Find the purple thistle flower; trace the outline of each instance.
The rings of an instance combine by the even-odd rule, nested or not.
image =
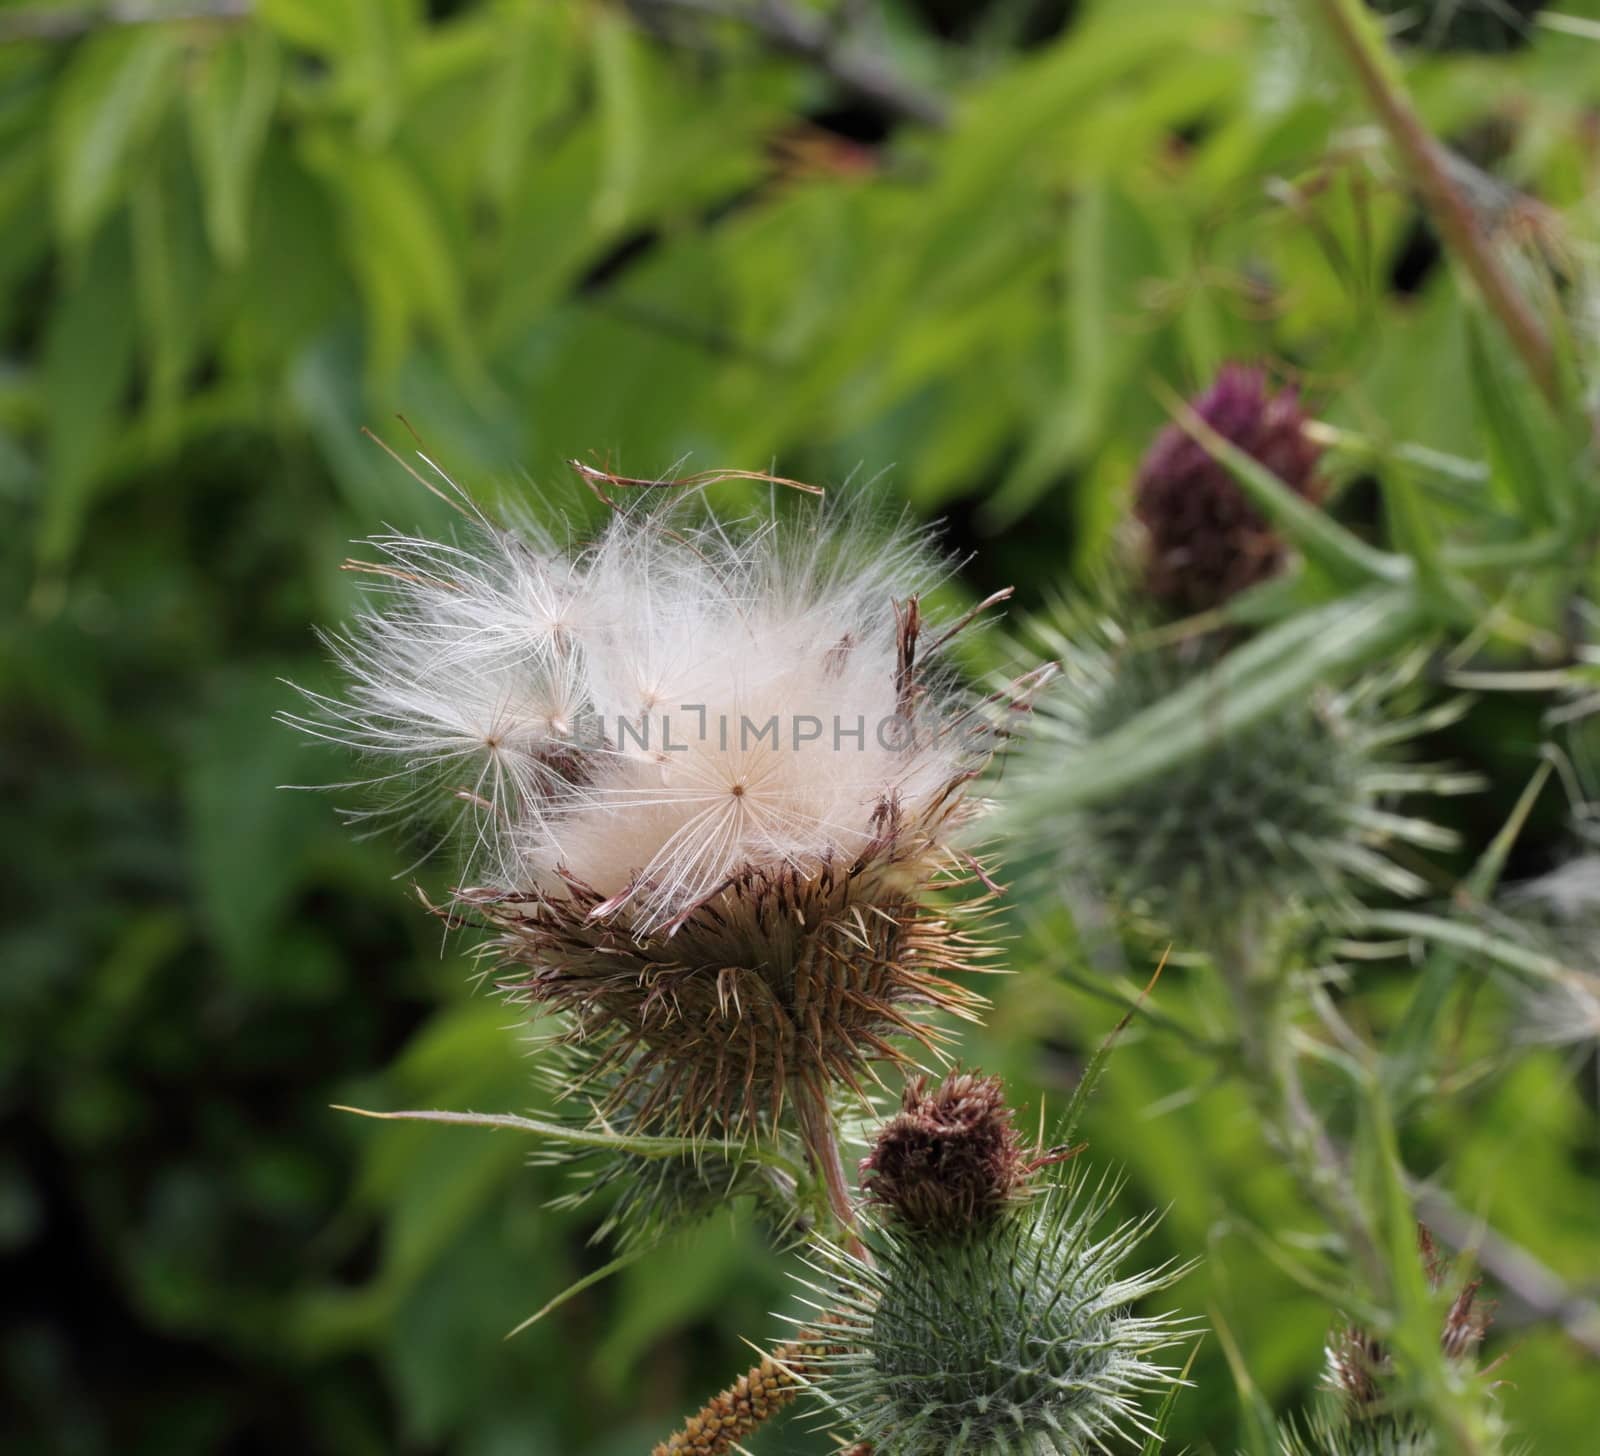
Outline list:
[[[1286,550],[1281,538],[1221,465],[1175,423],[1160,431],[1141,464],[1135,484],[1135,514],[1147,532],[1146,588],[1151,596],[1177,612],[1208,611],[1280,570]],[[1322,492],[1316,468],[1322,449],[1303,432],[1307,419],[1294,389],[1271,392],[1262,370],[1232,363],[1223,367],[1210,387],[1192,402],[1192,407],[1214,430],[1258,461],[1298,494],[1315,501]]]

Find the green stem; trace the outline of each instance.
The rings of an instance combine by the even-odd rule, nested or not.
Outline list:
[[[1386,1289],[1388,1270],[1376,1239],[1352,1193],[1352,1178],[1346,1160],[1329,1136],[1306,1095],[1293,1045],[1288,981],[1278,968],[1260,965],[1252,935],[1244,931],[1218,959],[1238,1018],[1245,1072],[1262,1121],[1280,1146],[1303,1193],[1341,1237],[1374,1293]]]
[[[376,1120],[428,1122],[516,1131],[535,1135],[569,1146],[623,1153],[647,1159],[696,1158],[713,1154],[760,1164],[797,1180],[802,1171],[794,1161],[758,1142],[632,1134],[530,1118],[512,1114],[486,1114],[437,1110],[377,1111],[335,1104],[332,1109]]]
[[[835,1121],[825,1093],[803,1080],[796,1091],[797,1117],[802,1137],[814,1166],[822,1181],[829,1207],[844,1245],[854,1256],[865,1261],[870,1257],[860,1238],[853,1202],[840,1151]]]
[[[1292,1040],[1290,985],[1277,967],[1261,964],[1252,939],[1244,932],[1223,955],[1220,966],[1238,1014],[1246,1074],[1263,1121],[1280,1146],[1304,1194],[1342,1239],[1372,1304],[1381,1309],[1394,1308],[1396,1273],[1385,1253],[1385,1245],[1357,1194],[1357,1181],[1347,1153],[1337,1146],[1311,1105],[1302,1083]],[[1432,1413],[1461,1456],[1481,1456],[1491,1448],[1487,1434],[1478,1429],[1440,1378],[1439,1361],[1418,1355],[1418,1366]]]
[[[1496,316],[1542,393],[1558,408],[1562,398],[1556,354],[1547,333],[1497,257],[1474,208],[1452,176],[1445,151],[1423,123],[1408,94],[1398,68],[1362,0],[1310,0],[1322,16],[1401,157],[1442,240],[1473,279],[1488,308]]]

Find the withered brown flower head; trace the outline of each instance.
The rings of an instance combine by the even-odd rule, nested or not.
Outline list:
[[[492,932],[484,948],[512,997],[565,1014],[566,1035],[583,1045],[579,1097],[638,1132],[735,1136],[773,1130],[786,1112],[815,1117],[833,1090],[864,1088],[871,1064],[935,1045],[934,1012],[973,1016],[979,998],[950,978],[985,959],[971,933],[994,887],[957,835],[981,807],[967,790],[994,747],[987,719],[941,665],[942,650],[968,618],[941,632],[929,629],[917,595],[940,569],[921,531],[871,521],[859,507],[814,504],[733,521],[709,519],[692,499],[669,496],[659,509],[618,510],[595,542],[569,550],[530,530],[506,531],[478,517],[460,545],[386,537],[373,579],[387,600],[334,646],[352,682],[345,699],[318,699],[309,727],[367,750],[410,807],[433,800],[457,806],[466,879],[439,913]]]
[[[907,1040],[931,1051],[942,1038],[925,1020],[935,1010],[973,1017],[981,999],[949,978],[952,973],[982,969],[987,955],[963,924],[982,912],[973,899],[941,911],[928,905],[929,890],[956,880],[945,839],[962,807],[954,802],[930,821],[889,826],[849,861],[777,866],[744,865],[665,933],[637,935],[627,916],[605,913],[598,893],[575,881],[558,895],[465,889],[459,898],[499,932],[488,949],[515,969],[499,981],[513,995],[569,1013],[573,1036],[598,1051],[595,1063],[618,1071],[601,1112],[609,1114],[619,1095],[633,1102],[636,1129],[739,1135],[776,1125],[797,1092],[815,1104],[832,1086],[862,1091],[870,1062],[905,1062]]]
[[[1145,587],[1150,596],[1175,611],[1189,613],[1210,610],[1280,570],[1286,550],[1281,539],[1220,463],[1175,423],[1161,430],[1140,465],[1134,489],[1134,513],[1146,531]],[[1190,403],[1197,414],[1219,434],[1259,462],[1301,496],[1315,501],[1323,490],[1316,469],[1322,449],[1303,433],[1307,419],[1293,389],[1273,393],[1262,370],[1230,363],[1221,369],[1212,385]]]
[[[1481,1344],[1491,1320],[1491,1313],[1477,1302],[1481,1280],[1471,1280],[1461,1286],[1448,1308],[1441,1334],[1441,1347],[1451,1359],[1463,1359],[1474,1355]],[[1436,1293],[1448,1286],[1452,1276],[1452,1261],[1438,1250],[1430,1230],[1420,1223],[1417,1231],[1419,1249],[1430,1286]]]
[[[1386,1346],[1373,1334],[1360,1326],[1345,1325],[1330,1335],[1325,1352],[1326,1366],[1325,1385],[1339,1395],[1349,1414],[1360,1416],[1381,1409],[1384,1397],[1383,1383],[1389,1371],[1390,1359]]]
[[[1380,1338],[1360,1326],[1346,1325],[1331,1335],[1326,1350],[1327,1367],[1325,1384],[1342,1399],[1347,1417],[1358,1421],[1384,1414],[1388,1408],[1387,1382],[1392,1369],[1389,1351]],[[1490,1322],[1490,1314],[1477,1302],[1480,1280],[1464,1282],[1449,1305],[1441,1328],[1440,1345],[1446,1356],[1463,1362],[1475,1356]],[[1417,1229],[1419,1254],[1431,1289],[1437,1294],[1446,1288],[1452,1277],[1451,1261],[1439,1252],[1430,1231],[1421,1224]]]
[[[1006,1206],[1024,1196],[1028,1165],[998,1078],[953,1072],[930,1092],[925,1077],[915,1078],[905,1088],[901,1111],[880,1128],[868,1157],[861,1164],[863,1187],[869,1200],[885,1208],[896,1228],[939,1238],[959,1237],[986,1224]]]

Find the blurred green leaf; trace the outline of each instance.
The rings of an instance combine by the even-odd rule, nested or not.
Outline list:
[[[179,413],[187,377],[204,343],[204,317],[209,298],[210,269],[199,217],[187,176],[177,174],[168,164],[168,148],[159,148],[132,189],[130,213],[139,320],[146,341],[147,371],[146,409],[158,449],[170,449],[176,444]]]
[[[502,208],[510,201],[520,171],[527,165],[538,122],[549,118],[568,97],[578,81],[567,63],[576,27],[572,12],[557,6],[515,6],[502,18],[496,17],[495,34],[498,62],[493,76],[483,166],[486,191]]]
[[[719,1293],[726,1293],[740,1276],[746,1260],[743,1242],[733,1234],[729,1220],[717,1219],[678,1236],[671,1246],[631,1265],[616,1277],[623,1298],[618,1316],[593,1354],[594,1364],[615,1391],[625,1389],[637,1361],[655,1338],[670,1330],[692,1312],[712,1304]]]
[[[236,367],[247,376],[270,380],[289,367],[303,348],[354,312],[350,283],[339,254],[337,222],[316,179],[303,168],[287,143],[274,138],[265,147],[259,174],[260,200],[250,215],[251,242],[245,260],[227,284],[230,314],[226,346]]]
[[[1058,408],[1046,415],[1044,426],[987,506],[995,525],[1002,525],[1028,509],[1062,472],[1078,463],[1087,449],[1104,437],[1111,412],[1120,406],[1129,392],[1144,388],[1140,365],[1148,358],[1152,338],[1139,319],[1143,290],[1162,273],[1165,260],[1148,218],[1115,179],[1097,178],[1087,185],[1072,211],[1065,233],[1065,284],[1062,313],[1066,363],[1065,379]]]
[[[336,55],[352,44],[355,33],[354,21],[356,0],[260,0],[257,8],[264,23],[287,41],[322,55]]]
[[[330,810],[318,797],[284,787],[301,782],[308,757],[290,732],[272,723],[272,715],[292,700],[292,691],[271,675],[264,675],[220,683],[215,705],[198,727],[188,755],[185,789],[192,868],[206,925],[234,975],[268,985],[277,971],[270,954],[275,926],[306,871],[298,849]]]
[[[47,417],[47,490],[36,543],[40,562],[47,568],[59,568],[73,552],[95,491],[102,483],[98,473],[114,434],[133,365],[135,333],[135,294],[131,245],[126,228],[111,227],[101,234],[66,287],[51,317],[44,348],[44,377]]]
[[[248,28],[226,38],[210,50],[186,87],[188,127],[196,169],[204,189],[207,235],[219,261],[235,267],[246,257],[249,234],[249,216],[258,166],[277,98],[281,62],[277,43],[266,29]]]
[[[304,144],[305,159],[343,206],[346,260],[363,288],[372,334],[368,367],[378,379],[388,379],[401,365],[419,324],[426,324],[445,347],[454,365],[468,378],[481,379],[476,350],[467,325],[467,301],[460,263],[432,197],[404,159],[396,154],[363,155],[329,131],[308,136]]]
[[[645,153],[638,78],[635,73],[635,32],[622,13],[603,7],[592,11],[590,23],[595,85],[598,99],[603,152],[601,176],[591,204],[594,226],[601,231],[614,230],[629,216]]]
[[[410,94],[408,67],[418,34],[421,8],[420,0],[344,0],[352,15],[350,42],[342,58],[354,82],[354,89],[363,107],[358,136],[363,146],[376,149],[388,142],[404,113]]]
[[[1491,466],[1492,478],[1529,524],[1547,524],[1572,516],[1568,464],[1550,448],[1553,438],[1547,411],[1526,373],[1506,355],[1491,326],[1474,310],[1466,315],[1469,373],[1481,433]]]
[[[133,176],[140,153],[155,132],[172,99],[173,80],[183,52],[182,35],[172,27],[153,25],[107,30],[91,36],[76,49],[55,96],[51,126],[58,228],[68,244],[83,244],[122,197]]]
[[[36,267],[46,253],[51,235],[50,199],[52,157],[47,123],[49,98],[43,87],[18,87],[7,105],[0,103],[0,310],[0,317],[12,317],[19,302],[13,291],[16,279]]]

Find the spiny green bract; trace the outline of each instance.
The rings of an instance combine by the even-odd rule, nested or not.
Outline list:
[[[1503,51],[1518,48],[1532,40],[1535,16],[1546,7],[1547,0],[1367,0],[1372,9],[1393,19],[1392,32],[1396,37],[1434,51]]]
[[[1291,1426],[1280,1434],[1280,1456],[1443,1456],[1442,1445],[1431,1431],[1414,1419],[1400,1418],[1348,1421],[1332,1415],[1317,1415],[1304,1430]]]
[[[754,1198],[758,1214],[775,1237],[784,1237],[795,1215],[794,1181],[769,1159],[759,1158],[746,1137],[709,1128],[702,1138],[688,1140],[694,1149],[681,1155],[645,1156],[624,1148],[553,1153],[549,1160],[567,1166],[574,1175],[574,1188],[552,1201],[556,1207],[580,1207],[596,1200],[612,1199],[593,1239],[613,1239],[623,1249],[644,1248],[701,1221],[745,1195]],[[569,1044],[545,1047],[542,1081],[569,1108],[584,1107],[588,1115],[571,1115],[574,1126],[626,1136],[636,1133],[650,1136],[655,1129],[637,1114],[650,1089],[619,1085],[622,1076],[613,1068],[596,1068],[597,1055],[592,1047]],[[771,1148],[787,1147],[793,1138],[768,1131]],[[578,1085],[596,1099],[583,1104],[573,1091]]]
[[[1406,760],[1398,750],[1407,740],[1448,722],[1460,713],[1456,702],[1410,716],[1396,709],[1411,669],[1402,668],[1343,690],[1326,689],[1242,729],[1219,733],[1206,751],[1111,798],[1043,822],[1070,882],[1091,884],[1125,910],[1202,944],[1252,910],[1274,911],[1305,897],[1338,909],[1353,882],[1367,882],[1399,895],[1419,893],[1425,885],[1385,853],[1398,843],[1447,850],[1455,836],[1428,821],[1394,812],[1394,801],[1408,794],[1460,792],[1475,786],[1470,778]],[[1003,787],[1020,802],[1048,802],[1051,784],[1072,780],[1080,754],[1168,695],[1206,676],[1218,659],[1218,651],[1198,645],[1137,651],[1114,625],[1042,630],[1062,671],[1035,709],[1030,734]]]
[[[670,1234],[699,1222],[743,1196],[754,1196],[761,1214],[777,1236],[792,1218],[791,1189],[778,1186],[782,1175],[761,1164],[713,1152],[695,1156],[651,1158],[620,1152],[602,1156],[590,1154],[591,1164],[579,1169],[580,1186],[556,1201],[560,1206],[577,1206],[614,1189],[616,1195],[595,1238],[614,1237],[624,1249],[653,1245]]]
[[[1279,1429],[1279,1456],[1447,1456],[1456,1446],[1441,1439],[1422,1417],[1406,1412],[1381,1412],[1362,1418],[1354,1417],[1345,1409],[1331,1406],[1314,1414],[1304,1426],[1290,1424]],[[1507,1452],[1507,1456],[1530,1456],[1524,1448],[1508,1447],[1504,1429],[1496,1414],[1490,1411],[1487,1453]]]
[[[1150,1357],[1185,1338],[1183,1327],[1169,1316],[1143,1317],[1130,1313],[1129,1304],[1169,1284],[1182,1270],[1169,1267],[1122,1277],[1117,1267],[1148,1231],[1149,1218],[1105,1234],[1096,1232],[1114,1192],[1103,1183],[1088,1195],[1075,1179],[1049,1187],[966,1237],[944,1241],[874,1229],[867,1234],[871,1264],[830,1246],[814,1267],[826,1277],[817,1287],[821,1312],[812,1389],[841,1435],[867,1444],[877,1456],[1076,1456],[1106,1450],[1121,1432],[1150,1430],[1141,1400],[1179,1377]]]

